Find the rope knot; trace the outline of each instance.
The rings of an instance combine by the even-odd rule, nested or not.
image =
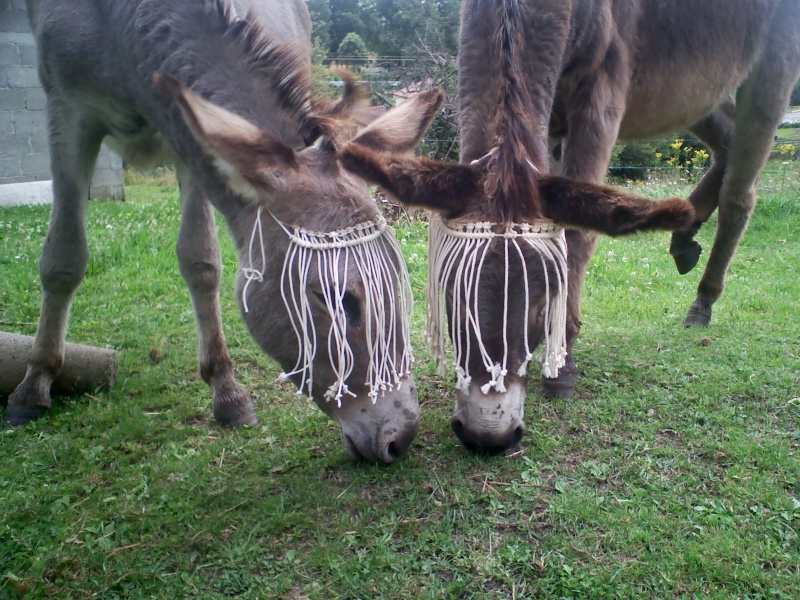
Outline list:
[[[248,281],[252,281],[263,282],[263,272],[257,269],[250,267],[246,267],[242,269],[243,274]]]

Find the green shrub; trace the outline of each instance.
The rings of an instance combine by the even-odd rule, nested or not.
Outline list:
[[[339,46],[337,51],[339,56],[344,57],[365,57],[369,54],[365,43],[361,37],[355,33],[351,32],[346,34]]]
[[[798,81],[793,90],[790,99],[790,104],[793,106],[800,106],[800,81]]]
[[[710,156],[704,145],[698,140],[690,136],[676,138],[671,142],[665,142],[658,144],[643,142],[633,142],[622,145],[617,144],[612,152],[611,164],[611,175],[625,180],[638,181],[647,179],[653,169],[673,168],[685,175],[693,176],[703,174],[710,163]]]
[[[630,143],[621,146],[619,151],[613,153],[612,165],[615,167],[612,171],[613,175],[628,180],[642,180],[646,179],[650,169],[659,166],[659,161],[656,155],[655,149],[652,145],[645,143]]]

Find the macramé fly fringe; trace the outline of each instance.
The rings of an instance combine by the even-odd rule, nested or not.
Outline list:
[[[307,393],[311,398],[313,387],[313,362],[319,349],[317,332],[308,295],[309,274],[314,273],[319,279],[324,303],[331,319],[331,324],[326,336],[328,357],[337,379],[325,393],[326,400],[335,400],[340,408],[344,395],[355,396],[345,383],[354,370],[354,355],[347,338],[347,318],[343,302],[348,284],[348,273],[354,267],[364,287],[364,318],[369,359],[366,384],[370,390],[368,394],[375,404],[379,395],[401,385],[401,377],[409,374],[413,361],[410,339],[410,315],[414,305],[407,268],[399,244],[383,218],[332,232],[313,232],[299,227],[286,225],[269,214],[289,237],[290,241],[282,269],[281,292],[298,344],[297,362],[292,370],[281,375],[283,379],[300,374],[299,394]],[[247,289],[252,281],[262,281],[266,263],[261,222],[262,208],[259,207],[249,246],[249,265],[242,270],[247,280],[242,291],[243,308],[248,312]],[[253,267],[256,250],[260,251],[261,271]]]
[[[509,274],[511,261],[519,260],[522,264],[525,316],[530,310],[528,263],[525,259],[522,244],[528,245],[540,258],[545,280],[546,303],[544,309],[545,328],[542,349],[535,354],[530,350],[527,326],[523,326],[525,359],[516,371],[519,376],[525,376],[530,360],[535,357],[542,362],[542,374],[549,378],[557,377],[559,368],[565,365],[566,348],[567,250],[564,230],[551,222],[532,224],[508,224],[504,233],[494,233],[492,223],[449,221],[432,214],[429,235],[429,269],[426,293],[428,306],[427,327],[428,343],[438,363],[440,375],[446,373],[446,320],[445,293],[449,281],[453,292],[450,330],[452,335],[453,361],[457,377],[456,388],[465,390],[473,377],[462,365],[468,365],[473,336],[477,342],[483,365],[492,378],[481,388],[484,395],[492,389],[505,393],[505,377],[508,372],[508,348],[509,326],[517,328],[519,324],[508,324],[509,288]],[[496,364],[489,355],[482,338],[478,297],[485,258],[495,243],[501,244],[505,263],[503,305],[503,357]],[[557,274],[556,281],[550,281],[548,264],[553,265]]]

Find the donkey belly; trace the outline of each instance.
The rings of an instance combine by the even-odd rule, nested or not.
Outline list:
[[[131,166],[148,167],[166,163],[174,163],[177,158],[160,133],[130,104],[121,99],[110,96],[97,89],[85,90],[62,90],[58,92],[64,100],[83,116],[83,120],[92,126],[103,130],[106,134],[104,141],[109,148],[119,155]]]
[[[720,78],[715,81],[710,81],[704,78],[702,73],[675,73],[667,74],[659,81],[645,81],[633,86],[629,92],[626,104],[626,110],[620,126],[619,139],[641,139],[682,130],[696,123],[705,117],[733,94],[747,74],[733,71],[734,77]]]
[[[632,73],[627,95],[626,110],[621,124],[620,138],[643,138],[685,128],[702,119],[729,97],[745,81],[760,58],[772,35],[772,22],[779,0],[726,0],[724,10],[721,2],[686,0],[639,0],[642,4],[642,14],[630,30],[617,30],[630,52]]]

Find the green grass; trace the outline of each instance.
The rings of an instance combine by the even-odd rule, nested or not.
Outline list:
[[[91,264],[73,310],[68,340],[117,349],[121,368],[114,391],[58,399],[48,418],[0,436],[0,598],[284,598],[288,599],[413,598],[799,598],[800,590],[800,383],[797,258],[800,254],[800,205],[794,179],[781,185],[779,165],[762,178],[765,190],[736,258],[710,328],[686,330],[681,324],[708,254],[693,273],[679,278],[667,253],[668,235],[602,241],[590,269],[585,293],[583,333],[576,350],[583,373],[576,399],[547,401],[531,390],[526,411],[527,434],[518,450],[491,459],[467,454],[449,429],[452,381],[437,377],[422,344],[425,224],[401,217],[396,226],[408,259],[418,300],[414,324],[422,418],[421,431],[408,456],[388,467],[351,463],[340,443],[336,426],[290,390],[275,383],[278,369],[245,334],[231,290],[236,264],[228,237],[222,234],[226,270],[222,302],[230,348],[240,381],[252,392],[261,424],[233,432],[218,428],[211,417],[210,393],[197,374],[195,328],[188,294],[178,273],[174,249],[179,217],[175,190],[169,178],[133,178],[126,203],[92,203],[90,211]],[[33,335],[39,307],[37,260],[46,230],[48,206],[0,210],[0,322],[3,330]],[[655,184],[637,189],[654,196],[688,193],[685,186]],[[705,249],[711,248],[714,220],[698,236]]]

